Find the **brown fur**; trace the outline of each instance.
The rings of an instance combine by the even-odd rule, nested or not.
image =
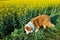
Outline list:
[[[45,30],[47,26],[51,28],[53,27],[53,25],[50,21],[50,17],[48,15],[42,14],[44,15],[40,15],[30,20],[32,23],[33,21],[33,23],[35,27],[35,29],[39,29],[42,25]],[[31,28],[30,27],[26,27],[27,30],[30,31],[31,31]]]
[[[27,26],[26,29],[26,30],[31,31],[31,28]]]
[[[46,29],[46,25],[47,26],[51,28],[53,27],[53,25],[50,21],[50,17],[48,15],[42,14],[44,15],[40,15],[32,19],[31,22],[33,22],[33,24],[34,24],[36,29],[40,27],[41,26],[43,26],[44,29]]]

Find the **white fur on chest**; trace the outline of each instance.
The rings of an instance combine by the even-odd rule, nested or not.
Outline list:
[[[34,31],[34,24],[31,22],[27,22],[29,23],[25,25],[29,27],[33,30],[31,31]]]

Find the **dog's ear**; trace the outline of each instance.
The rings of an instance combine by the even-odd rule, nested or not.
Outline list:
[[[26,25],[26,30],[31,31],[31,28],[27,26]]]

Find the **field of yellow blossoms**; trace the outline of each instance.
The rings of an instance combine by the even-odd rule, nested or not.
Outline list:
[[[0,0],[0,40],[60,40],[60,0]],[[40,28],[38,32],[34,32],[28,35],[26,34],[24,28],[25,24],[27,24],[30,20],[30,19],[35,17],[39,15],[41,15],[42,14],[46,14],[50,16],[51,18],[51,22],[56,26],[53,28],[48,28],[47,26],[47,29]]]

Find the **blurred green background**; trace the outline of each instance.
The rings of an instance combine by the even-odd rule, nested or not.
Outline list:
[[[35,1],[34,2],[32,1],[30,3],[29,2],[25,3],[20,1],[20,3],[19,3],[15,1],[15,2],[14,1],[13,2],[12,1],[10,2],[10,1],[6,1],[5,2],[4,1],[2,2],[2,1],[0,1],[0,40],[60,40],[60,4],[57,3],[55,4],[55,3],[53,3],[51,4],[51,3],[46,3],[47,1],[45,1],[43,2],[42,0],[41,4],[38,3],[38,1],[35,3]],[[46,30],[42,28],[39,29],[39,31],[35,33],[34,31],[34,32],[28,35],[26,35],[25,31],[24,31],[24,26],[25,26],[25,24],[27,24],[30,21],[30,19],[42,14],[46,14],[49,15],[51,17],[51,21],[55,25],[55,27],[51,29],[51,28],[48,28]],[[27,3],[29,3],[28,5]],[[44,3],[45,2],[45,4]],[[36,4],[34,5],[34,4]],[[25,2],[26,2],[26,1]],[[16,2],[16,3],[15,2]],[[33,2],[33,3],[32,2]],[[31,3],[32,3],[32,4]]]

